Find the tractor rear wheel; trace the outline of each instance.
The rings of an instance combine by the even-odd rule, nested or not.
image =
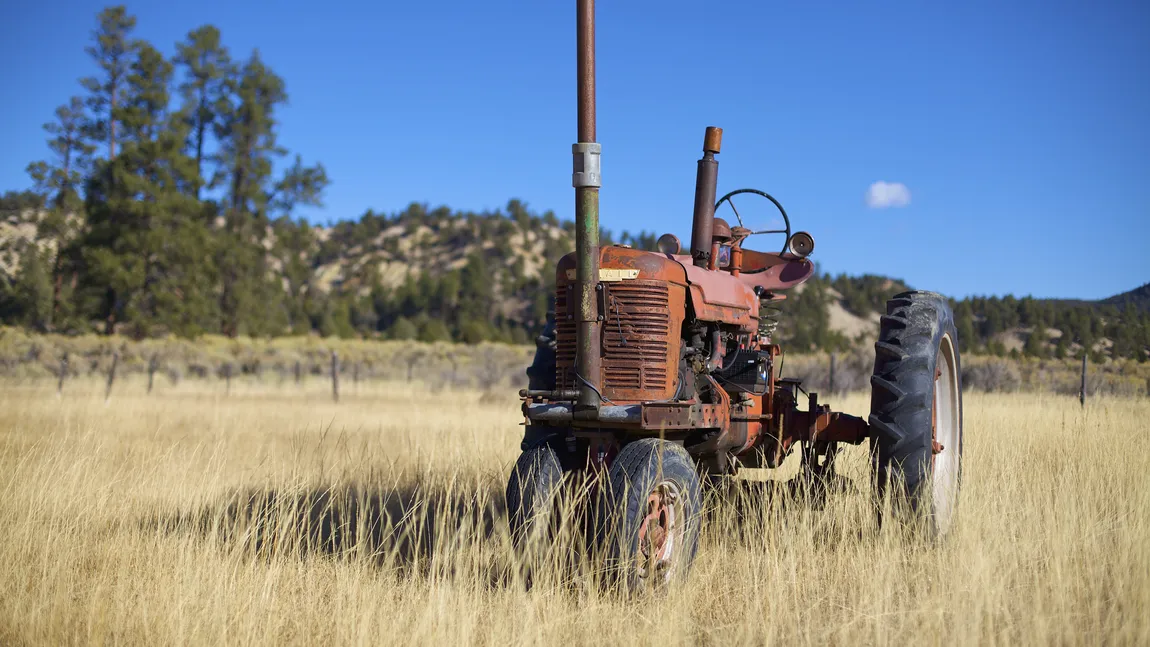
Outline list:
[[[952,525],[960,482],[962,457],[962,408],[960,359],[957,333],[952,312],[945,298],[933,292],[911,291],[897,295],[887,302],[887,314],[882,317],[873,376],[870,423],[872,458],[879,498],[891,494],[892,510],[924,523],[929,532],[937,536],[945,534]]]
[[[608,488],[600,521],[606,553],[612,576],[629,591],[659,587],[686,576],[698,547],[702,506],[699,478],[692,459],[683,447],[675,443],[658,439],[643,439],[625,445],[610,467]]]

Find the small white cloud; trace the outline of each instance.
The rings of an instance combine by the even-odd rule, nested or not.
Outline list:
[[[869,186],[866,195],[866,202],[869,207],[877,209],[893,207],[903,207],[909,204],[911,200],[910,192],[906,185],[896,182],[878,181]]]

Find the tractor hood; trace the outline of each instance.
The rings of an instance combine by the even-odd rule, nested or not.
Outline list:
[[[657,253],[616,246],[600,247],[599,272],[599,281],[604,282],[622,281],[635,279],[664,281],[683,286],[687,286],[687,276],[683,266],[672,257]],[[574,252],[564,255],[557,265],[557,285],[572,283],[576,281],[576,256]]]
[[[600,249],[598,282],[611,283],[634,280],[659,281],[686,288],[692,309],[698,319],[736,325],[748,331],[757,330],[759,301],[754,288],[775,292],[795,287],[808,279],[814,273],[814,266],[809,260],[795,256],[743,250],[743,273],[737,276],[721,270],[713,271],[694,265],[689,255],[670,255],[616,246],[607,246]],[[558,287],[576,283],[576,255],[570,252],[558,262],[556,278]]]

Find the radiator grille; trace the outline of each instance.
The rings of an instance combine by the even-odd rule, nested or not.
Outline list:
[[[663,281],[633,281],[605,282],[600,306],[605,318],[602,328],[601,346],[604,395],[610,398],[614,395],[623,399],[657,398],[669,388],[668,363],[668,345],[671,332],[668,285]],[[557,336],[557,385],[561,388],[573,388],[577,386],[572,370],[575,362],[575,322],[567,317],[569,304],[574,304],[574,285],[560,286],[556,300]]]

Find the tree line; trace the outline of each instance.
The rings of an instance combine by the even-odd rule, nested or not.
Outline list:
[[[413,204],[393,215],[370,211],[320,231],[297,215],[300,206],[319,206],[329,179],[321,163],[308,163],[278,143],[278,115],[288,100],[286,84],[255,51],[237,57],[224,45],[219,29],[207,24],[190,31],[167,58],[153,44],[135,37],[136,19],[121,5],[100,11],[88,47],[93,71],[45,125],[49,158],[27,165],[33,188],[0,196],[0,322],[41,331],[122,333],[136,338],[209,334],[264,336],[317,332],[326,336],[465,341],[528,342],[546,318],[555,262],[573,247],[574,224],[511,199],[504,209],[477,213]],[[960,337],[966,352],[1062,357],[1085,348],[1096,354],[1145,359],[1150,340],[1146,288],[1137,303],[1096,304],[1007,297],[975,297],[953,302]],[[797,349],[836,350],[858,344],[830,325],[831,300],[860,317],[883,311],[886,299],[908,287],[901,281],[878,276],[817,275],[783,303],[779,337]],[[602,241],[653,250],[656,234],[602,231]],[[1012,335],[1026,338],[1021,348],[1007,348]]]
[[[1150,291],[1144,286],[1123,297],[1093,302],[1006,296],[979,296],[950,300],[963,352],[1001,356],[1049,358],[1080,357],[1084,349],[1095,362],[1109,356],[1144,360],[1150,359],[1150,304],[1146,298]],[[817,273],[797,293],[792,291],[781,306],[780,327],[781,339],[795,347],[815,351],[847,350],[860,342],[831,327],[829,309],[832,301],[836,301],[852,314],[863,318],[885,313],[885,301],[895,294],[910,289],[903,281],[874,275],[852,276]]]
[[[56,109],[53,120],[45,125],[51,157],[28,165],[33,191],[5,196],[6,209],[34,209],[36,234],[20,251],[20,269],[3,294],[2,318],[45,330],[85,329],[94,318],[109,332],[120,329],[140,338],[166,331],[184,336],[208,332],[267,334],[279,332],[302,310],[302,296],[285,293],[270,265],[285,249],[265,249],[269,230],[288,232],[301,226],[292,216],[300,205],[318,205],[328,180],[322,164],[306,165],[298,154],[290,164],[279,162],[290,153],[277,142],[277,113],[288,101],[284,81],[255,52],[233,58],[216,27],[207,25],[191,30],[168,58],[149,42],[135,37],[136,19],[121,5],[100,12],[88,51],[94,74],[80,80],[81,92]],[[264,317],[269,307],[288,318]]]

